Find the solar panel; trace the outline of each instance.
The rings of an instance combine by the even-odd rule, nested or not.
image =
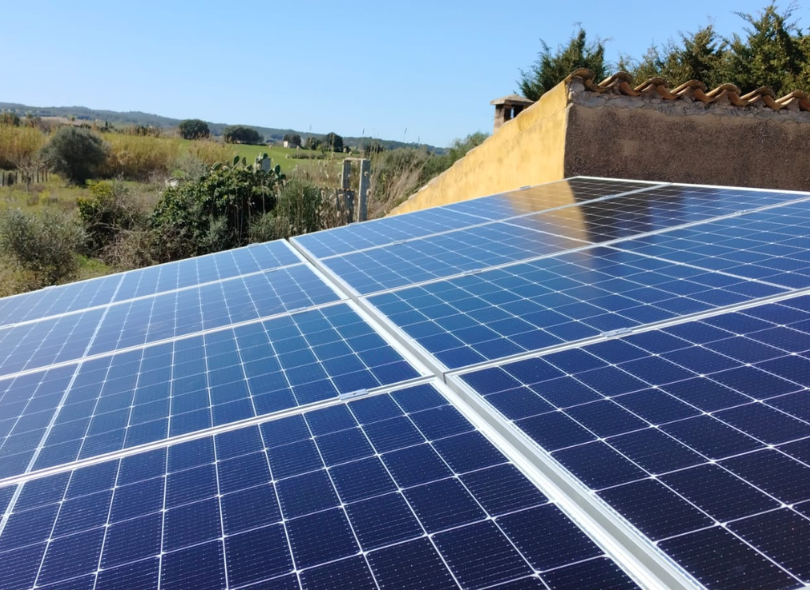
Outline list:
[[[710,588],[793,587],[809,581],[810,559],[804,542],[810,523],[805,517],[810,511],[810,393],[810,333],[810,297],[804,296],[692,322],[460,375],[462,379],[576,478],[641,531],[652,543]]]
[[[797,587],[810,582],[810,474],[810,293],[806,279],[808,194],[577,178],[408,214],[78,283],[0,300],[0,588],[458,588],[685,588]]]
[[[0,355],[7,355],[0,363],[0,375],[7,374],[176,337],[339,300],[340,296],[307,265],[301,264],[263,273],[228,279],[212,284],[109,305],[104,307],[10,327],[0,330]]]
[[[119,301],[156,294],[177,289],[300,263],[301,259],[285,241],[275,241],[136,270],[129,272],[73,283],[0,299],[0,326],[76,311]]]
[[[157,345],[105,356],[53,371],[59,378],[37,372],[8,382],[10,390],[1,400],[19,398],[18,388],[28,393],[31,383],[45,382],[33,397],[49,396],[37,401],[37,408],[47,404],[48,413],[33,413],[33,404],[24,405],[18,423],[7,423],[12,430],[0,466],[0,478],[49,467],[104,454],[308,404],[419,377],[419,373],[347,304],[339,304]],[[32,425],[22,430],[22,422]]]
[[[5,587],[26,587],[71,582],[71,587],[118,588],[236,588],[263,581],[263,587],[340,588],[476,588],[511,582],[521,587],[570,587],[572,581],[587,580],[596,588],[636,588],[634,582],[594,543],[430,385],[421,385],[196,439],[28,481],[11,504],[0,539],[0,577]],[[534,533],[540,528],[550,534],[539,539]],[[0,498],[9,498],[8,488],[0,488]]]
[[[810,238],[807,233],[810,226],[810,209],[805,202],[743,215],[672,232],[629,241],[615,245],[624,249],[713,270],[720,270],[753,279],[770,282],[792,288],[802,288],[810,286]]]
[[[372,296],[369,301],[426,350],[451,369],[598,336],[604,333],[739,303],[780,292],[781,288],[606,248],[600,247],[513,265],[447,280]]]
[[[660,231],[687,224],[697,223],[754,209],[773,206],[807,197],[792,193],[727,189],[678,185],[660,186],[645,191],[618,196],[612,199],[582,203],[572,210],[567,209],[545,212],[510,220],[512,224],[578,239],[599,243],[631,237],[638,234]]]
[[[530,188],[462,202],[371,221],[359,226],[348,226],[296,237],[291,240],[306,249],[310,254],[318,258],[333,256],[458,229],[500,219],[504,219],[558,206],[569,206],[586,201],[636,190],[645,190],[656,186],[650,183],[618,181],[605,179],[571,179]]]

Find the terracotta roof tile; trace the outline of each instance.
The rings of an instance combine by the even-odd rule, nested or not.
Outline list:
[[[710,90],[700,81],[690,80],[671,89],[668,81],[659,77],[651,78],[634,87],[633,77],[625,72],[619,72],[598,83],[594,79],[594,75],[589,69],[578,69],[568,76],[565,81],[569,82],[576,78],[581,82],[586,90],[601,94],[606,93],[617,94],[632,97],[658,97],[669,101],[682,100],[697,101],[707,104],[725,104],[737,107],[766,107],[778,112],[784,109],[810,112],[810,97],[804,92],[798,90],[778,99],[770,88],[762,87],[743,95],[736,85],[727,83]]]

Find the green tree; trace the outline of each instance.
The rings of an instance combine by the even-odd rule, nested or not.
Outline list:
[[[343,138],[332,131],[326,135],[324,139],[324,143],[334,152],[342,152],[344,147]]]
[[[778,96],[810,84],[810,43],[792,19],[793,9],[789,8],[781,13],[775,4],[771,3],[756,16],[744,13],[736,13],[749,25],[745,30],[745,38],[735,34],[726,41],[726,49],[722,66],[722,72],[725,77],[739,86],[743,92],[748,92],[762,86],[769,86]]]
[[[302,145],[302,140],[300,134],[291,134],[289,133],[284,135],[282,141],[285,141],[289,142],[289,145],[299,147]]]
[[[205,170],[200,178],[165,190],[155,207],[150,220],[150,226],[155,235],[158,251],[154,254],[157,260],[167,261],[221,250],[248,244],[251,223],[275,208],[279,187],[285,179],[278,165],[268,171],[262,169],[260,163],[265,153],[252,164],[236,157],[231,165],[216,164]]]
[[[541,39],[542,50],[536,61],[526,70],[521,70],[521,74],[518,80],[518,92],[530,100],[537,100],[546,92],[555,86],[575,70],[579,68],[588,68],[593,72],[597,80],[603,79],[607,74],[607,65],[605,61],[605,49],[604,42],[598,39],[592,43],[588,43],[585,30],[581,28],[571,38],[567,45],[558,47],[556,52],[552,53],[551,48]]]
[[[187,139],[195,139],[208,138],[210,134],[210,131],[207,123],[199,119],[186,119],[179,123],[178,128],[182,138]]]
[[[386,149],[384,145],[379,141],[375,139],[370,142],[364,143],[362,149],[365,157],[369,157],[384,152]]]
[[[108,147],[100,137],[89,130],[68,126],[62,126],[56,131],[43,149],[42,154],[42,160],[53,171],[61,175],[71,183],[80,184],[93,177],[106,160],[108,155]]]
[[[38,288],[59,283],[74,277],[78,268],[78,257],[77,252],[83,245],[85,238],[84,232],[75,219],[59,211],[47,209],[40,214],[28,213],[17,209],[8,211],[0,217],[0,249],[12,259],[25,276],[24,281],[27,288]]]
[[[671,85],[677,85],[689,80],[699,80],[711,88],[722,83],[721,65],[724,49],[723,41],[717,34],[710,23],[693,34],[680,34],[680,44],[670,41],[662,47],[651,46],[640,61],[632,63],[629,68],[637,83],[653,77],[664,77]]]
[[[252,145],[260,144],[264,141],[259,133],[254,129],[244,126],[228,126],[223,131],[223,138],[226,143],[253,144]]]
[[[323,142],[321,138],[314,136],[309,136],[306,140],[305,145],[305,149],[312,150],[318,150]]]

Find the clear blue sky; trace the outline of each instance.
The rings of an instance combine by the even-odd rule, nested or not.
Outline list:
[[[566,41],[579,22],[592,35],[608,39],[609,57],[614,63],[620,53],[640,56],[652,42],[661,42],[713,20],[721,35],[741,30],[743,23],[732,11],[757,12],[767,0],[714,1],[586,0],[554,2],[443,1],[323,2],[296,0],[282,2],[139,1],[135,2],[41,0],[37,3],[4,1],[0,56],[4,56],[0,100],[40,106],[78,105],[111,110],[139,110],[177,118],[197,117],[216,122],[241,123],[356,136],[362,133],[392,139],[425,142],[442,146],[475,130],[490,131],[492,113],[489,100],[515,91],[518,69],[530,65],[540,48],[540,37],[553,47]],[[795,15],[803,26],[809,25],[808,0],[801,0]]]

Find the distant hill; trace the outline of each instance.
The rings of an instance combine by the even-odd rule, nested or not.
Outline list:
[[[60,107],[38,107],[15,103],[0,102],[0,111],[11,111],[21,116],[28,112],[35,116],[46,117],[68,117],[72,115],[77,119],[91,121],[106,121],[115,126],[140,125],[167,128],[176,127],[181,120],[138,111],[121,112],[106,110],[92,109],[80,106]],[[400,147],[424,147],[432,152],[444,153],[445,149],[425,144],[408,143],[397,141],[366,137],[357,137],[343,136],[345,145],[358,146],[375,139],[388,149],[392,149]],[[286,133],[296,133],[305,139],[309,136],[321,136],[326,134],[300,132],[292,129],[284,129],[270,128],[253,125],[246,125],[256,130],[268,140],[280,141]],[[221,135],[224,128],[230,124],[207,122],[211,131],[215,135]]]

